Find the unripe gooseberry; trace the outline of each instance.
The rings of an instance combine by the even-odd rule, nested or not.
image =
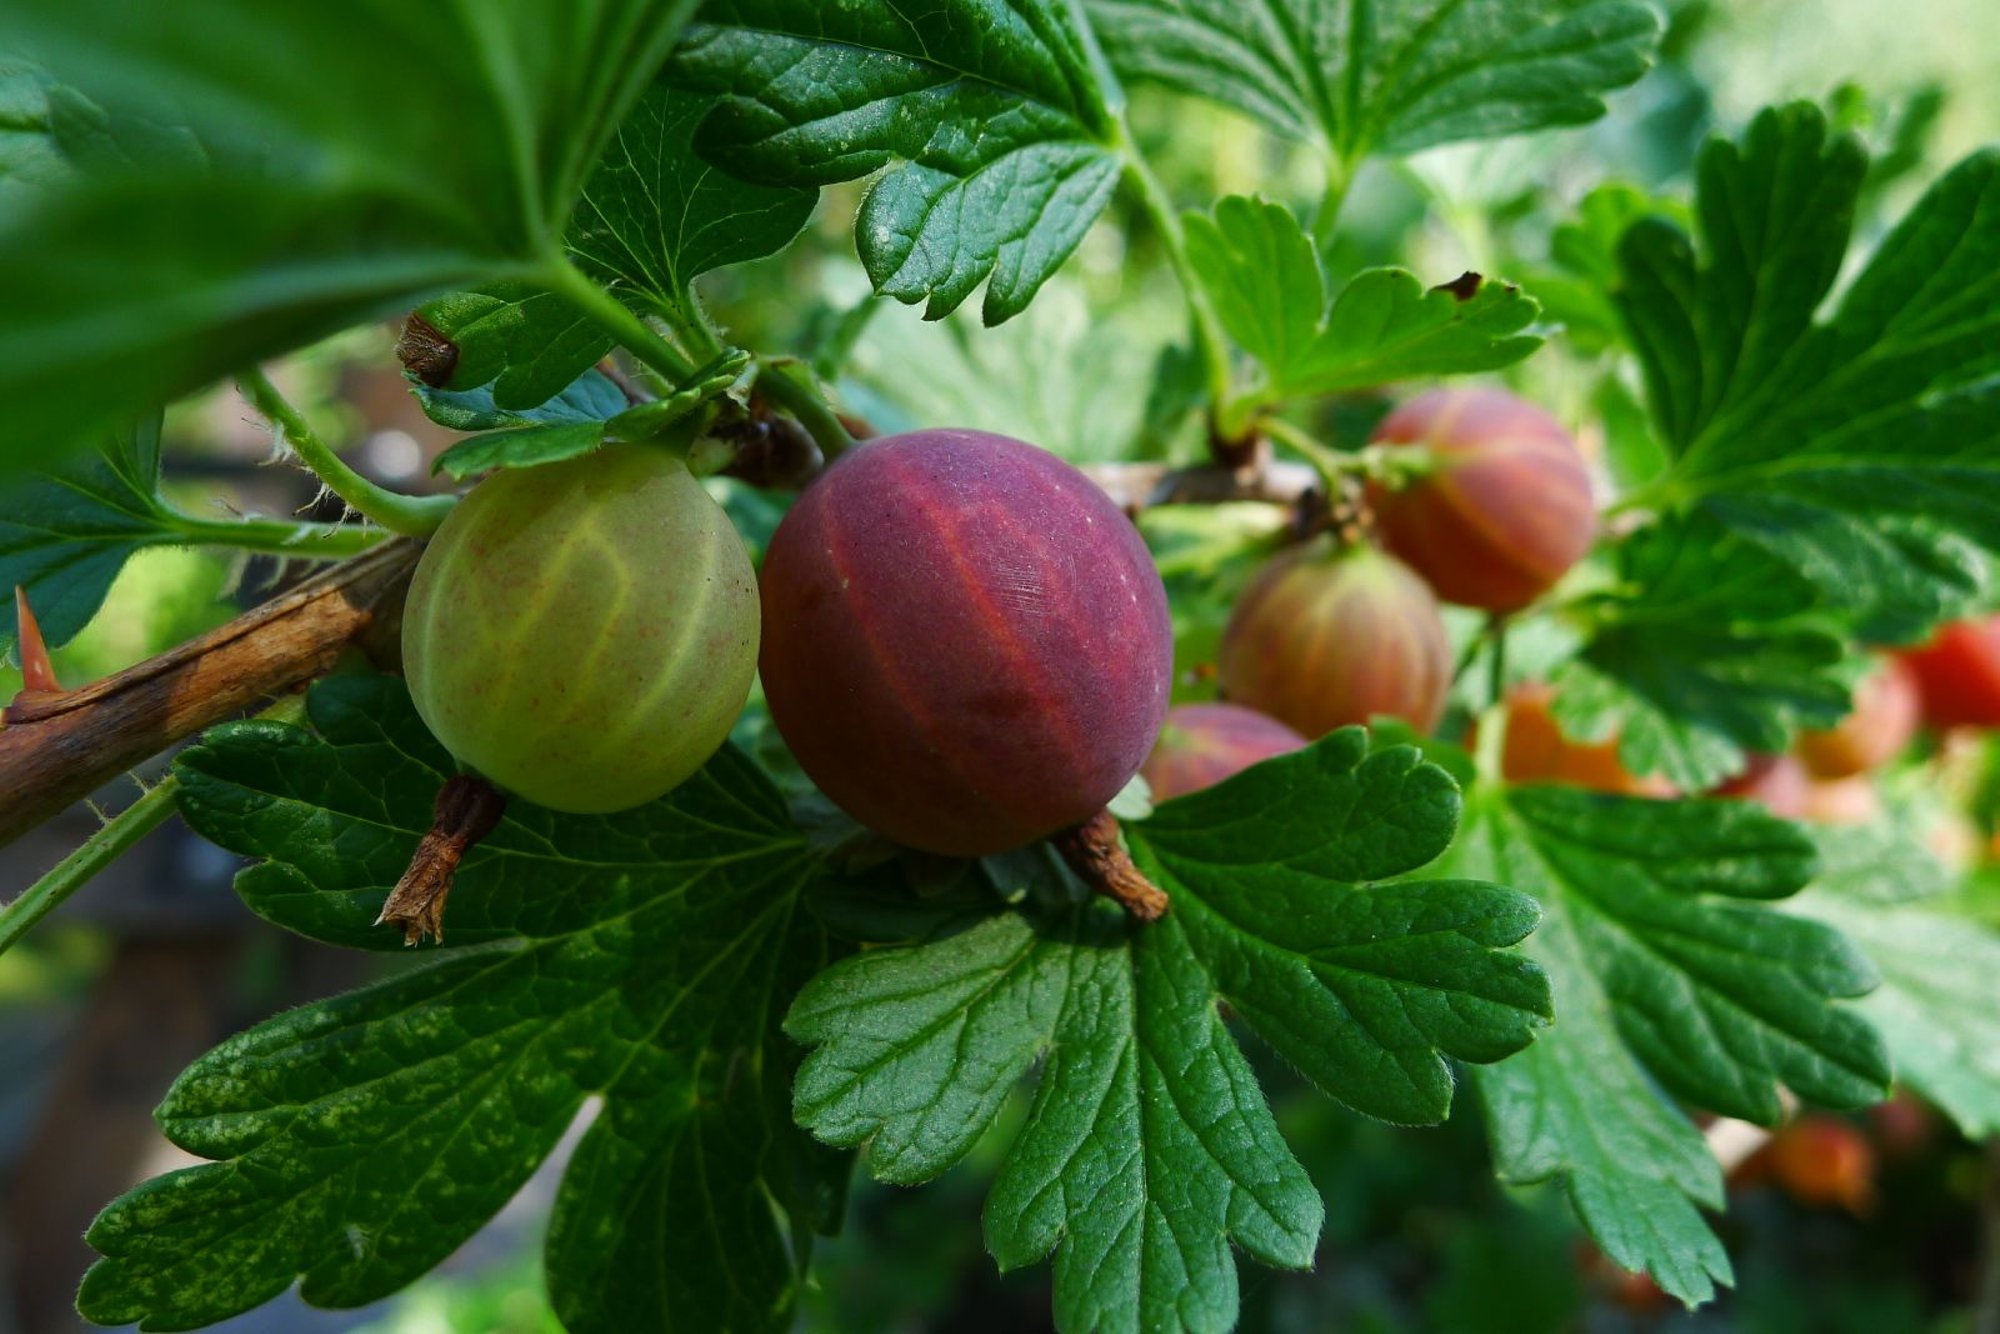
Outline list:
[[[1282,722],[1240,705],[1218,702],[1181,705],[1170,710],[1152,751],[1141,770],[1155,800],[1161,801],[1210,787],[1263,760],[1300,749],[1307,744],[1305,738]]]
[[[1573,438],[1554,418],[1536,406],[1496,388],[1472,387],[1433,390],[1407,402],[1385,417],[1372,436],[1374,444],[1423,446],[1430,454],[1430,468],[1397,489],[1375,484],[1368,493],[1384,545],[1416,570],[1444,601],[1496,611],[1519,610],[1547,590],[1589,550],[1595,533],[1596,513],[1588,470]]]
[[[1218,657],[1219,686],[1225,699],[1269,714],[1312,739],[1381,714],[1402,719],[1428,733],[1442,714],[1451,679],[1450,647],[1436,600],[1424,582],[1401,561],[1365,543],[1341,548],[1324,536],[1280,554],[1260,571],[1238,599],[1223,635]]]
[[[1950,623],[1940,628],[1928,643],[1901,656],[1917,683],[1925,723],[1940,728],[1957,726],[2000,727],[2000,614]]]
[[[403,663],[413,699],[427,726],[456,758],[498,785],[538,804],[574,814],[623,810],[661,796],[695,772],[724,741],[754,679],[759,633],[755,578],[748,554],[727,517],[680,460],[662,448],[611,444],[580,458],[498,473],[469,492],[430,541],[413,578],[403,621]]]
[[[1801,732],[1794,749],[1809,772],[1819,779],[1844,779],[1876,769],[1903,752],[1914,736],[1920,719],[1921,703],[1916,683],[1908,668],[1895,659],[1885,659],[1856,685],[1850,713],[1832,729]]]
[[[837,461],[804,492],[773,534],[761,575],[765,636],[760,672],[774,723],[807,775],[846,813],[897,842],[935,853],[969,857],[1006,850],[1082,823],[1099,812],[1140,769],[1166,713],[1172,666],[1172,634],[1164,588],[1130,520],[1077,469],[1031,444],[974,430],[928,430],[870,441]]]
[[[1507,710],[1501,760],[1502,776],[1511,784],[1560,783],[1629,796],[1672,797],[1675,788],[1660,775],[1635,775],[1621,761],[1617,736],[1596,744],[1571,740],[1563,731],[1553,715],[1554,690],[1545,684],[1529,682],[1511,688],[1506,697]]]

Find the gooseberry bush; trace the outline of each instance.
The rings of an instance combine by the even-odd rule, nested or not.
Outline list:
[[[989,1143],[983,1244],[1003,1271],[1046,1263],[1060,1329],[1225,1331],[1239,1318],[1239,1266],[1313,1267],[1327,1210],[1259,1084],[1278,1065],[1361,1116],[1418,1127],[1469,1104],[1504,1183],[1554,1183],[1603,1257],[1694,1306],[1734,1277],[1716,1226],[1725,1173],[1702,1127],[1868,1107],[1905,1085],[1974,1136],[2000,1132],[2000,937],[1953,875],[1978,855],[1933,836],[1991,811],[1943,801],[1954,739],[2000,722],[1989,569],[2000,544],[2000,154],[1984,150],[1891,195],[1860,126],[1807,101],[1770,107],[1708,139],[1681,180],[1550,195],[1551,234],[1501,237],[1437,272],[1349,220],[1429,149],[1520,136],[1560,144],[1648,71],[1662,25],[1638,0],[852,0],[516,0],[488,5],[11,0],[0,32],[0,585],[18,587],[21,688],[0,726],[0,839],[184,740],[166,776],[0,914],[6,946],[169,813],[245,862],[235,889],[271,925],[337,946],[425,956],[368,987],[276,1016],[224,1042],[162,1092],[160,1128],[199,1160],[106,1203],[77,1305],[91,1322],[194,1329],[275,1298],[359,1307],[423,1276],[489,1220],[582,1119],[545,1241],[549,1300],[570,1330],[784,1330],[858,1170],[901,1186],[931,1182]],[[96,683],[61,679],[49,654],[88,626],[135,552],[184,545],[277,553],[318,571],[221,629]],[[360,474],[258,365],[383,318],[422,412],[462,437],[435,461],[464,494],[402,494]],[[228,379],[351,515],[338,524],[210,514],[163,487],[163,412]],[[980,357],[1068,293],[1078,267],[1163,334],[1146,385],[1055,438],[1015,438],[1134,326],[1107,319],[998,394]],[[1251,194],[1198,199],[1163,163],[1178,128],[1223,123],[1287,170]],[[803,312],[787,334],[737,320],[732,274],[776,272]],[[810,272],[849,226],[869,291],[837,307]],[[1859,782],[1865,802],[1815,802],[1815,786]]]

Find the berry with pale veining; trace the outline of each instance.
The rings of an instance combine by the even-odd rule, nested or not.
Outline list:
[[[626,809],[658,797],[694,773],[724,741],[753,681],[759,636],[755,578],[747,552],[727,517],[677,457],[651,446],[613,445],[572,460],[501,472],[472,489],[430,541],[412,582],[402,631],[405,673],[419,714],[454,757],[502,787],[544,806],[576,814]]]
[[[1442,600],[1497,611],[1519,610],[1546,591],[1590,549],[1597,525],[1589,472],[1573,438],[1553,417],[1534,405],[1501,390],[1477,387],[1433,390],[1391,411],[1372,436],[1374,443],[1425,447],[1432,467],[1399,489],[1372,486],[1369,497],[1386,547],[1421,573]]]
[[[1421,731],[1430,732],[1441,716],[1452,675],[1449,644],[1435,598],[1422,579],[1396,558],[1364,544],[1342,549],[1323,537],[1279,555],[1259,573],[1239,599],[1226,626],[1218,657],[1220,687],[1224,698],[1271,715],[1312,739],[1381,714],[1403,719]]]

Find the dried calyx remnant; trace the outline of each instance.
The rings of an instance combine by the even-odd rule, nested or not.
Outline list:
[[[442,941],[442,917],[455,874],[466,852],[493,829],[505,810],[505,798],[491,784],[476,776],[458,775],[446,782],[437,794],[432,828],[424,835],[406,871],[385,902],[377,922],[402,926],[407,947],[417,945],[426,934]]]
[[[1091,890],[1117,902],[1134,918],[1145,923],[1159,920],[1170,905],[1167,894],[1149,881],[1132,860],[1122,840],[1117,820],[1107,809],[1051,840],[1066,863]]]

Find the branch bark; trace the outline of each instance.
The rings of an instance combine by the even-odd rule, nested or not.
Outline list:
[[[235,717],[270,696],[293,689],[330,670],[348,648],[358,646],[379,658],[394,656],[404,595],[421,547],[412,541],[393,541],[331,568],[214,631],[103,680],[66,691],[25,691],[0,714],[0,847],[53,815],[106,781],[214,723]]]
[[[1211,465],[1177,468],[1158,463],[1112,463],[1083,465],[1082,471],[1129,515],[1160,505],[1256,502],[1295,506],[1319,489],[1319,477],[1309,465],[1259,458],[1243,468],[1228,468]]]

